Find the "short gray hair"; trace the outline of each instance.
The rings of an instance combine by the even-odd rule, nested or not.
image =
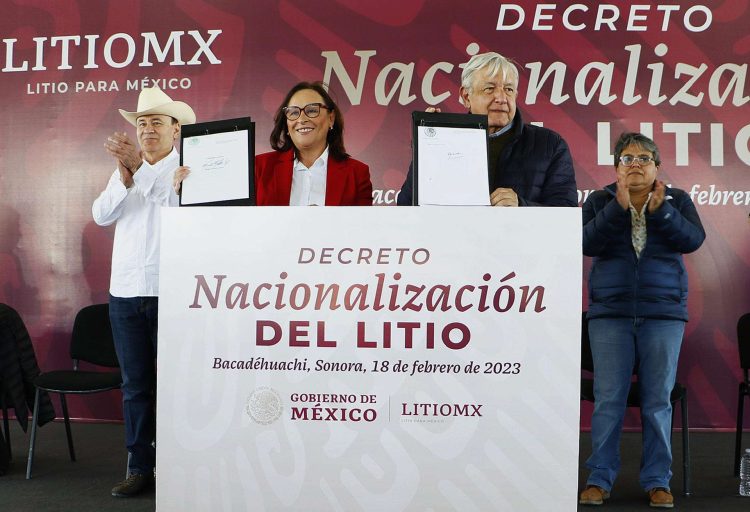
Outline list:
[[[620,135],[615,145],[614,154],[614,166],[617,167],[623,150],[630,145],[634,145],[645,151],[651,152],[656,166],[660,166],[661,162],[659,149],[654,141],[648,137],[638,132],[625,132]]]
[[[487,68],[489,76],[495,76],[502,72],[504,78],[511,77],[514,81],[517,88],[519,80],[519,73],[515,64],[510,60],[496,52],[487,52],[474,56],[468,61],[463,70],[461,78],[461,87],[470,92],[472,90],[475,73],[481,69]],[[464,99],[460,98],[462,105]]]

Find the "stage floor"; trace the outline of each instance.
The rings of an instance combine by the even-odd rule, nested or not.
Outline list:
[[[112,498],[109,494],[111,487],[124,476],[126,454],[123,446],[124,432],[121,424],[103,424],[75,423],[72,427],[78,461],[73,463],[68,459],[64,425],[58,422],[44,426],[38,433],[33,478],[29,481],[24,480],[29,437],[12,421],[11,426],[13,458],[7,475],[0,477],[0,500],[3,510],[18,512],[76,511],[81,512],[122,511],[137,512],[155,510],[154,492],[128,499]],[[682,511],[750,511],[750,499],[738,496],[738,481],[733,475],[732,468],[734,433],[691,432],[692,480],[693,495],[688,498],[682,496],[681,432],[674,432],[675,447],[672,485],[676,500],[676,508]],[[602,509],[608,511],[629,511],[648,508],[646,494],[638,486],[637,481],[641,444],[639,433],[624,434],[622,446],[623,466],[611,498]],[[581,463],[590,453],[590,440],[588,433],[581,433]],[[584,481],[587,472],[580,470],[579,481]],[[579,507],[579,510],[596,510],[596,507]]]

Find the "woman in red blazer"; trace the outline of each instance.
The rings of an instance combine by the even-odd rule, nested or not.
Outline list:
[[[345,150],[343,140],[343,116],[321,82],[301,82],[290,90],[276,112],[270,143],[274,151],[255,156],[256,204],[260,206],[282,205],[303,206],[311,205],[344,206],[372,204],[372,187],[368,166],[350,157]]]

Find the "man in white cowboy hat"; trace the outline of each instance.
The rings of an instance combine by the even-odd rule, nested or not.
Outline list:
[[[92,209],[94,221],[102,227],[116,223],[112,260],[109,311],[115,345],[123,379],[122,389],[127,449],[131,455],[128,478],[111,489],[114,497],[129,497],[151,488],[154,481],[155,450],[152,444],[155,438],[155,393],[156,383],[155,364],[157,336],[160,218],[161,206],[177,206],[178,199],[172,187],[173,176],[179,165],[179,155],[174,147],[182,125],[195,123],[195,114],[187,104],[173,100],[159,88],[146,88],[141,91],[136,112],[118,110],[124,118],[136,127],[140,151],[126,134],[116,132],[108,138],[104,145],[107,152],[114,157],[117,167],[104,190],[94,202]]]

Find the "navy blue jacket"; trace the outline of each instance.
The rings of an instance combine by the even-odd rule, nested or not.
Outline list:
[[[491,190],[498,188],[512,188],[518,196],[520,206],[577,206],[577,193],[574,170],[570,153],[567,144],[561,136],[552,130],[532,125],[524,125],[520,110],[517,108],[512,129],[513,135],[498,157],[495,183],[491,184]],[[397,200],[399,206],[412,205],[413,175],[411,165]]]
[[[594,257],[589,280],[589,303],[588,318],[611,317],[638,317],[687,320],[688,277],[681,254],[696,251],[705,240],[705,233],[696,210],[688,194],[681,190],[667,187],[664,202],[655,212],[646,214],[647,240],[639,260],[632,245],[631,210],[623,210],[616,200],[616,184],[611,184],[589,196],[583,206],[583,254]]]

